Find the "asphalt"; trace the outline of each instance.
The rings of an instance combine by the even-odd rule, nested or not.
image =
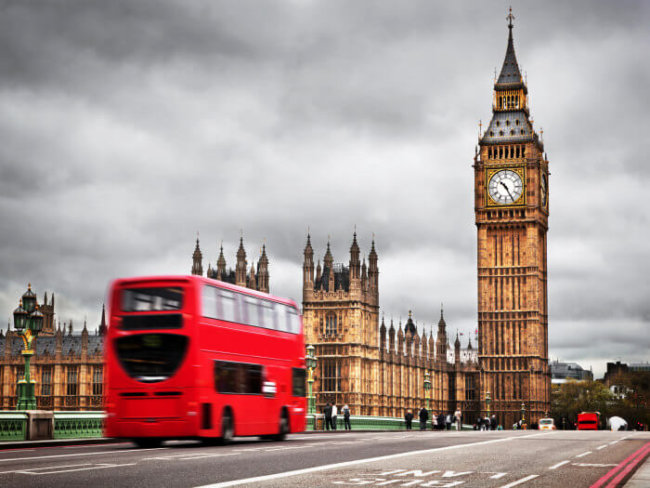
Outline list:
[[[607,487],[616,478],[634,488],[649,487],[650,467],[644,449],[650,450],[650,433],[500,431],[496,432],[337,432],[291,434],[285,442],[260,441],[255,438],[238,438],[230,446],[210,446],[195,442],[170,442],[157,449],[135,449],[131,443],[109,439],[60,440],[54,441],[0,443],[0,486],[64,487],[95,485],[117,488],[136,485],[140,488],[167,486],[192,487],[203,486],[218,487],[235,486],[268,487],[404,486],[474,486],[486,488],[511,487],[590,487],[604,478],[603,488]]]

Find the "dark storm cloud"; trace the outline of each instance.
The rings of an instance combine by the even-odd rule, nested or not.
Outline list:
[[[231,266],[242,229],[250,261],[255,260],[264,241],[271,259],[271,291],[300,299],[302,251],[309,226],[317,257],[322,259],[329,234],[336,261],[347,261],[354,225],[366,256],[374,233],[379,254],[382,310],[397,322],[412,309],[420,327],[436,324],[443,301],[449,328],[470,334],[476,327],[476,238],[473,218],[472,165],[478,120],[489,121],[493,69],[501,67],[506,45],[505,8],[482,3],[414,1],[400,2],[288,1],[284,2],[132,1],[4,1],[0,10],[0,271],[0,305],[8,316],[29,280],[38,292],[55,291],[59,319],[96,324],[108,282],[118,276],[189,271],[195,233],[200,231],[205,266],[215,262],[221,240]],[[606,359],[647,360],[650,313],[645,297],[649,296],[648,213],[643,205],[650,177],[648,157],[648,6],[646,2],[515,2],[515,42],[518,59],[528,77],[535,128],[542,127],[551,163],[549,257],[550,355],[586,363],[601,373]]]

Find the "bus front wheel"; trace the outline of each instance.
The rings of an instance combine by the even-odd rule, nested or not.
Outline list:
[[[289,431],[289,422],[286,411],[283,411],[280,417],[278,434],[274,435],[274,440],[281,441],[285,439],[287,434]]]

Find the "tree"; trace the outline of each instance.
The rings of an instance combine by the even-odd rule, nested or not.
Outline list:
[[[599,412],[601,415],[602,428],[607,417],[611,415],[613,411],[617,410],[617,405],[619,402],[606,386],[602,383],[594,381],[569,381],[558,386],[554,386],[552,394],[551,416],[555,419],[557,425],[562,427],[566,424],[561,420],[566,418],[567,427],[574,424],[577,420],[577,415],[581,412]]]

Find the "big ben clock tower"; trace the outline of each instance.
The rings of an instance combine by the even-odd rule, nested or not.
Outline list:
[[[509,33],[504,63],[494,85],[493,112],[492,120],[479,139],[479,148],[474,160],[475,190],[475,213],[477,232],[479,361],[481,369],[481,408],[484,413],[496,414],[500,424],[509,427],[524,415],[526,422],[536,422],[550,411],[550,381],[548,361],[547,240],[549,207],[548,194],[548,165],[542,141],[534,130],[528,106],[528,90],[517,63],[513,42],[512,12],[507,16]]]

